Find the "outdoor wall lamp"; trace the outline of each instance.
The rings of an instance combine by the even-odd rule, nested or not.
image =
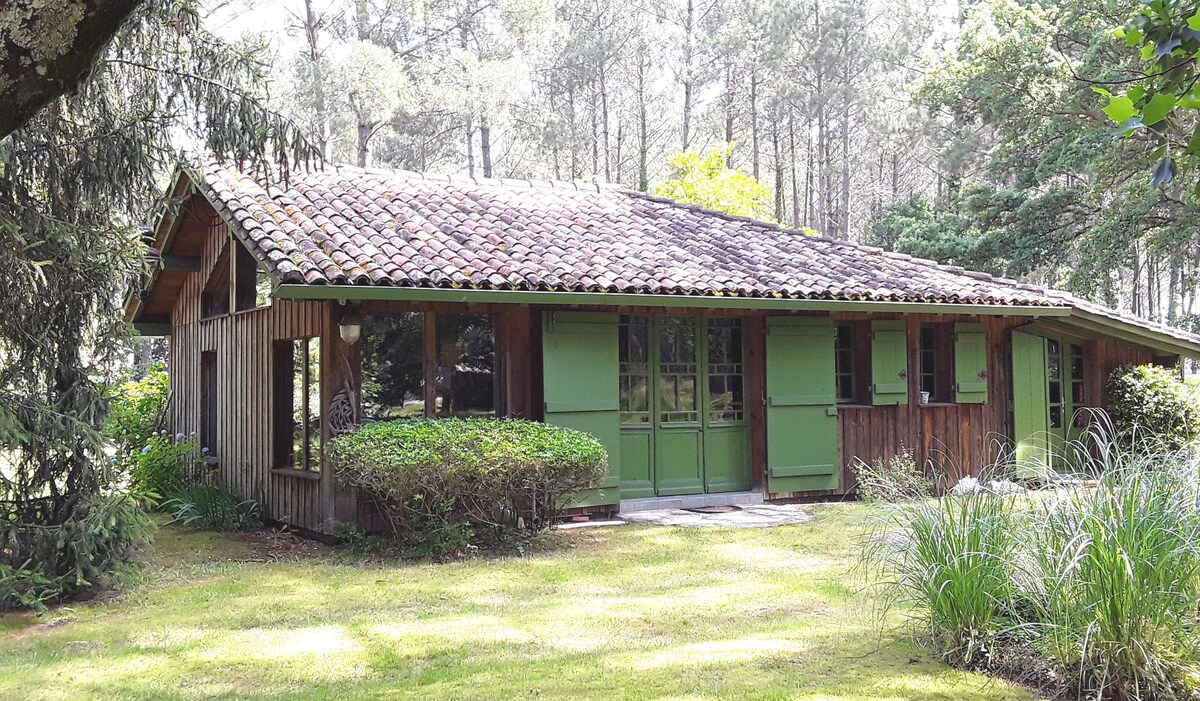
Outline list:
[[[361,318],[353,312],[349,312],[343,316],[339,324],[339,334],[342,340],[349,345],[354,345],[360,340],[362,328]]]

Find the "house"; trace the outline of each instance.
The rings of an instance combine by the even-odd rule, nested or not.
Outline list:
[[[1026,457],[1078,434],[1087,420],[1079,409],[1106,405],[1106,377],[1115,366],[1200,356],[1200,337],[1120,314],[1064,293],[609,187],[582,184],[484,180],[329,167],[266,184],[230,165],[206,162],[183,168],[169,195],[182,205],[154,231],[154,271],[127,306],[127,319],[144,334],[170,336],[171,427],[196,434],[219,465],[220,481],[236,493],[260,500],[266,516],[317,532],[331,519],[370,525],[370,508],[338,486],[322,457],[322,444],[361,421],[424,416],[498,415],[536,419],[590,431],[608,447],[611,468],[602,488],[581,497],[580,506],[606,511],[639,498],[728,494],[770,498],[832,498],[853,490],[852,461],[886,458],[904,446],[938,466],[950,483],[996,459],[1007,441]]]

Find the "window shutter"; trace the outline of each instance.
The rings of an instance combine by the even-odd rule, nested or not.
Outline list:
[[[959,403],[985,403],[987,399],[987,352],[986,335],[981,324],[971,323],[960,323],[955,325],[955,346],[954,350],[955,368],[955,401]]]
[[[873,382],[872,387],[872,404],[877,405],[887,405],[908,404],[907,332],[904,320],[878,320],[871,323],[871,357]]]
[[[838,489],[840,485],[840,465],[838,457],[834,346],[834,326],[829,319],[797,317],[768,317],[766,350],[767,380],[767,446],[768,492],[779,493]]]
[[[588,432],[603,444],[608,454],[608,473],[600,488],[582,493],[568,506],[592,506],[618,503],[620,455],[618,318],[616,314],[576,312],[550,312],[545,315],[543,341],[544,419],[546,423]]]
[[[1026,478],[1043,476],[1049,463],[1048,420],[1048,398],[1046,348],[1046,339],[1014,330],[1012,334],[1012,370],[1013,404],[1012,408],[1016,466],[1017,474]]]

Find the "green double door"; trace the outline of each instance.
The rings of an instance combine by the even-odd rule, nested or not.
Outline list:
[[[744,490],[750,487],[748,423],[745,402],[745,374],[742,324],[741,319],[624,315],[619,318],[620,448],[620,492],[622,498],[695,494]]]

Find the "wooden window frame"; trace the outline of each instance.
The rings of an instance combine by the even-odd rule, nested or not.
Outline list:
[[[310,355],[310,342],[315,341],[321,344],[319,335],[276,340],[272,347],[272,369],[274,417],[272,431],[274,440],[273,471],[315,475],[321,473],[323,446],[323,415],[316,429],[318,433],[315,460],[312,454],[312,408],[310,404],[312,381]],[[300,467],[296,466],[294,446],[294,427],[292,423],[296,388],[294,384],[296,370],[294,356],[296,342],[300,344],[303,351],[303,377],[300,390],[302,394],[302,428]],[[319,393],[322,369],[318,364],[316,381]],[[319,344],[318,353],[323,351]],[[318,394],[318,403],[322,401]]]
[[[929,404],[954,404],[955,398],[954,324],[939,321],[938,323],[922,323],[919,327],[917,337],[917,392],[930,392]]]
[[[231,247],[227,241],[212,267],[201,293],[200,308],[200,319],[205,320],[225,316],[233,312],[233,304],[232,273],[230,269]]]
[[[218,453],[217,442],[219,401],[217,396],[219,384],[217,355],[215,350],[202,350],[200,354],[200,406],[199,439],[201,448],[207,450],[207,455],[212,458],[216,458]]]
[[[835,389],[838,404],[871,406],[871,327],[869,321],[852,320],[835,322]],[[847,394],[842,391],[842,378],[848,378],[852,390]]]

